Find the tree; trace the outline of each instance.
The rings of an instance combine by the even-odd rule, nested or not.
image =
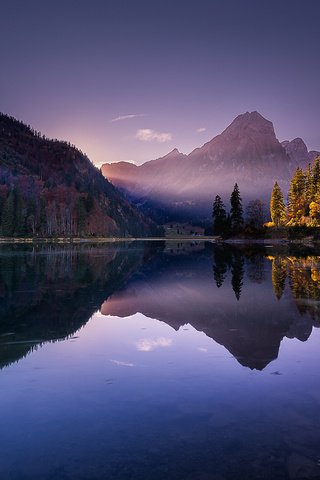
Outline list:
[[[3,210],[2,213],[2,232],[4,236],[11,236],[14,234],[15,226],[15,195],[13,190],[11,190],[4,204]]]
[[[305,195],[307,206],[309,206],[312,201],[314,197],[313,181],[311,165],[309,163],[305,173]]]
[[[276,227],[284,224],[286,220],[286,210],[284,202],[283,194],[277,182],[275,182],[272,192],[271,196],[270,205],[270,212],[272,221]]]
[[[320,156],[314,160],[314,163],[312,169],[312,195],[313,197],[319,193],[320,193]]]
[[[258,228],[262,226],[265,220],[266,213],[265,210],[265,205],[261,200],[257,199],[249,202],[246,209],[246,219],[248,224],[256,228]]]
[[[225,232],[226,222],[226,214],[225,207],[220,196],[216,195],[213,205],[213,210],[212,214],[213,220],[213,233],[216,235],[220,235],[224,233]]]
[[[230,214],[231,222],[231,226],[233,233],[237,233],[240,232],[243,226],[244,221],[243,220],[243,214],[242,201],[237,183],[236,183],[230,198],[231,207]]]
[[[299,223],[302,217],[306,214],[307,206],[306,198],[305,194],[306,190],[306,179],[302,169],[298,167],[295,172],[290,184],[290,188],[288,194],[288,213],[289,219],[295,223]]]

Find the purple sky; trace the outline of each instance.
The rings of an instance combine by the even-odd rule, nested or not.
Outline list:
[[[164,155],[175,147],[186,154],[223,130],[239,113],[256,110],[273,122],[279,140],[302,137],[310,149],[320,149],[319,113],[320,109],[320,45],[319,28],[320,2],[316,0],[194,0],[145,0],[11,0],[1,2],[0,55],[0,110],[21,119],[47,135],[68,140],[80,147],[98,165],[104,162],[130,160],[138,163]]]

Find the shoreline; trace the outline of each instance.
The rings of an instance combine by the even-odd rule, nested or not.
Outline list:
[[[189,242],[197,243],[200,242],[205,242],[223,244],[249,244],[272,245],[280,245],[299,244],[311,246],[319,246],[319,241],[315,241],[309,237],[302,239],[268,238],[260,238],[255,239],[251,238],[237,238],[223,239],[213,236],[199,236],[193,237],[184,236],[180,238],[178,237],[106,237],[86,238],[74,237],[76,238],[66,237],[51,238],[9,237],[0,237],[0,245],[9,244],[74,244],[115,243],[140,241],[147,242],[170,242],[174,243]]]

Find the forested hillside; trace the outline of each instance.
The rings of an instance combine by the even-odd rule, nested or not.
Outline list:
[[[24,235],[39,236],[53,236],[57,235],[68,236],[86,235],[127,236],[146,236],[158,233],[157,227],[126,200],[122,196],[103,176],[100,172],[79,149],[67,142],[49,139],[21,122],[4,114],[0,114],[0,233],[4,236]]]

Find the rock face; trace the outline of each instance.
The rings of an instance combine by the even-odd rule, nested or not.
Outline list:
[[[147,236],[158,234],[156,225],[125,199],[115,187],[103,177],[101,173],[80,150],[66,142],[48,139],[28,126],[7,115],[0,114],[0,232],[5,236],[19,235],[46,236],[59,235],[64,236],[87,235],[122,236]],[[8,216],[5,224],[2,213],[7,211],[14,204],[14,212]]]
[[[320,155],[320,152],[312,151],[308,152],[307,147],[303,140],[300,138],[296,138],[291,141],[284,141],[280,143],[284,148],[291,161],[293,166],[297,166],[304,167],[310,162],[311,164],[316,157]]]
[[[288,189],[288,182],[297,166],[305,167],[309,160],[310,156],[305,145],[301,139],[280,143],[276,137],[272,123],[255,111],[239,115],[222,133],[188,155],[183,155],[175,149],[163,158],[148,162],[138,167],[125,162],[103,165],[102,173],[115,185],[121,188],[124,193],[144,210],[150,212],[152,206],[154,218],[158,219],[160,211],[164,220],[177,219],[210,219],[212,202],[215,195],[220,194],[227,203],[233,187],[237,181],[244,201],[259,198],[268,202],[273,184],[277,180],[284,190]]]

